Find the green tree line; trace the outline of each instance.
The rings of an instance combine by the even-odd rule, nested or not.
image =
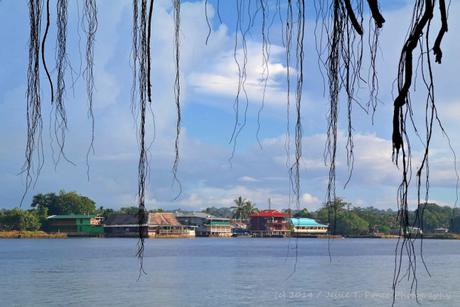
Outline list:
[[[341,199],[337,199],[334,203],[324,205],[323,207],[313,212],[309,212],[306,208],[293,213],[293,217],[304,217],[313,218],[326,225],[330,221],[335,220],[335,233],[345,235],[365,235],[371,233],[379,232],[387,234],[392,230],[397,230],[399,226],[397,219],[397,211],[390,209],[384,210],[371,207],[355,207]],[[426,233],[431,233],[440,228],[449,229],[450,232],[460,233],[460,209],[447,206],[442,206],[432,203],[422,205],[414,211],[410,212],[410,223],[417,227],[422,229]],[[423,219],[417,222],[415,218],[418,210],[423,210]],[[336,211],[335,217],[331,212],[334,207]]]
[[[96,215],[106,217],[112,214],[122,213],[129,214],[136,214],[139,208],[132,206],[123,207],[117,210],[102,207],[96,208],[96,202],[91,199],[76,192],[67,192],[62,190],[57,193],[38,194],[34,196],[30,205],[31,209],[26,210],[18,208],[10,209],[0,209],[0,231],[9,231],[13,230],[20,231],[29,231],[46,230],[48,216],[57,215],[83,214],[88,215]],[[161,209],[156,211],[163,211]]]
[[[75,192],[66,192],[62,190],[57,193],[37,194],[32,198],[31,209],[25,210],[17,208],[11,209],[0,209],[0,231],[18,230],[23,231],[46,230],[47,217],[53,215],[84,214],[95,214],[105,217],[116,213],[135,214],[139,211],[136,206],[126,206],[117,210],[102,207],[96,208],[96,203],[92,200]],[[282,210],[294,217],[303,217],[316,219],[318,222],[326,224],[335,219],[335,233],[345,235],[364,235],[377,232],[388,233],[392,230],[398,229],[396,218],[398,212],[390,209],[384,210],[371,207],[357,207],[339,198],[334,203],[326,204],[316,211],[310,211],[305,208],[298,210]],[[460,209],[431,203],[423,205],[423,218],[413,226],[423,229],[425,233],[430,233],[439,228],[446,228],[451,232],[460,233]],[[231,218],[241,220],[248,220],[250,215],[258,211],[255,204],[240,196],[234,200],[234,206],[217,208],[213,207],[206,208],[203,212],[219,217]],[[421,207],[414,211],[410,212],[410,219],[414,222],[417,211],[422,209]],[[331,215],[331,208],[335,208],[335,216]],[[154,211],[160,212],[164,209],[158,209]]]
[[[0,209],[0,231],[7,231],[14,230],[21,231],[27,231],[46,230],[46,225],[47,217],[53,215],[84,214],[97,214],[100,212],[96,208],[95,202],[89,198],[81,195],[76,192],[66,192],[63,190],[57,193],[38,194],[33,197],[29,210],[24,210],[19,208],[9,209]]]

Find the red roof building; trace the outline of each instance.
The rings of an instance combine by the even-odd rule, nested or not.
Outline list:
[[[250,228],[251,233],[257,236],[284,236],[288,235],[289,231],[289,224],[287,220],[289,215],[275,210],[264,210],[253,214],[250,217],[249,230]]]

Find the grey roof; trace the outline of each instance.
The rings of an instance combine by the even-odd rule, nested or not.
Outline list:
[[[134,226],[139,224],[138,214],[113,214],[109,216],[108,216],[106,220],[104,221],[104,225],[114,226],[117,225],[132,225]]]
[[[175,214],[177,218],[193,218],[191,217],[199,218],[217,220],[225,220],[225,221],[229,220],[228,218],[224,218],[218,217],[208,214],[204,212],[176,212]]]
[[[177,212],[175,213],[176,217],[195,217],[208,219],[209,218],[217,218],[209,214],[202,212]]]

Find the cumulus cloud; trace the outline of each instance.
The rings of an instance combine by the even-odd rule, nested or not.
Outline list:
[[[302,196],[302,200],[303,204],[308,205],[306,206],[313,205],[318,205],[320,202],[320,200],[316,197],[311,194],[307,193],[304,193]]]
[[[284,53],[284,47],[273,45],[271,47],[271,56],[267,64],[269,73],[266,85],[265,82],[266,75],[263,64],[262,44],[251,41],[248,41],[247,52],[248,63],[246,65],[246,71],[247,75],[243,85],[248,97],[249,102],[260,103],[262,100],[265,87],[265,101],[269,104],[280,106],[285,106],[286,91],[281,82],[286,73],[286,67],[282,64],[281,60]],[[235,61],[234,51],[231,49],[219,53],[215,57],[210,59],[210,64],[205,71],[190,74],[189,79],[190,84],[197,92],[201,93],[219,95],[230,97],[234,97],[236,94],[240,85],[238,76],[242,66]],[[241,64],[243,61],[242,56],[243,50],[239,48],[236,52],[236,57]],[[244,94],[242,91],[240,99],[244,100]],[[294,68],[291,68],[291,73],[295,73]]]

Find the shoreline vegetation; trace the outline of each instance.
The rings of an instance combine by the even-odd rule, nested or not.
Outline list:
[[[0,239],[57,239],[68,238],[67,234],[63,233],[47,233],[43,231],[0,231]]]

